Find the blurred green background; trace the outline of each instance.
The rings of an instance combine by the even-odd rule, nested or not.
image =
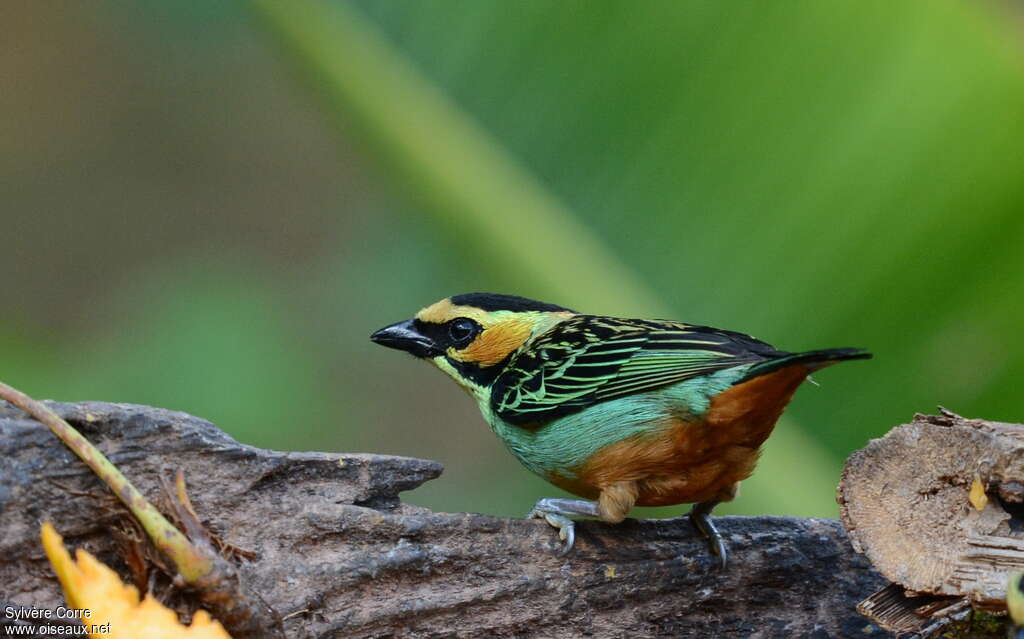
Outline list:
[[[939,403],[964,415],[1024,421],[1024,220],[1023,216],[1024,26],[1017,4],[951,1],[826,3],[483,1],[110,2],[4,2],[0,8],[0,189],[4,285],[0,318],[0,378],[38,397],[142,403],[183,410],[212,420],[242,441],[267,448],[386,452],[441,460],[447,472],[406,499],[436,509],[520,516],[536,498],[559,493],[522,469],[495,439],[463,392],[431,367],[369,343],[368,333],[446,295],[479,290],[522,294],[594,313],[664,316],[748,332],[788,350],[862,345],[877,358],[825,370],[799,393],[740,498],[720,511],[834,516],[833,492],[844,457],[867,441]]]

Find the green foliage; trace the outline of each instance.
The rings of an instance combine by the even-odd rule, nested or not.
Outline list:
[[[981,612],[970,612],[966,619],[953,623],[939,634],[940,639],[1004,639],[1013,635],[1009,633],[1011,624],[1007,616]]]

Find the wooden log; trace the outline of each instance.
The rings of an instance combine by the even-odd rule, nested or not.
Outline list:
[[[885,584],[863,557],[853,552],[837,520],[778,517],[725,517],[716,519],[732,550],[729,568],[721,573],[686,519],[630,520],[614,526],[591,520],[579,524],[576,548],[568,556],[559,556],[556,532],[541,520],[506,519],[476,514],[442,514],[400,502],[398,495],[442,473],[438,462],[367,454],[274,452],[239,444],[208,422],[182,413],[139,406],[90,403],[50,405],[100,447],[151,500],[160,497],[160,476],[184,468],[192,500],[204,524],[228,544],[255,553],[239,567],[242,575],[281,616],[289,637],[747,637],[888,637],[853,610],[856,602]],[[38,542],[40,522],[50,519],[72,547],[84,547],[188,616],[196,604],[153,565],[142,576],[123,533],[124,512],[96,479],[48,430],[0,401],[0,605],[57,607],[62,597]]]
[[[917,415],[912,423],[895,428],[848,459],[838,491],[842,521],[855,548],[868,556],[874,566],[896,586],[865,602],[863,608],[885,627],[906,632],[917,631],[935,617],[969,609],[1005,612],[1005,591],[1009,573],[1024,569],[1024,425],[965,419],[946,410],[939,416]]]

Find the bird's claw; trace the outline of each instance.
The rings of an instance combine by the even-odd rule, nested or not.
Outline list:
[[[713,523],[708,513],[705,509],[696,506],[689,514],[692,524],[705,539],[708,544],[711,553],[717,557],[718,561],[718,567],[721,571],[726,569],[728,557],[728,551],[722,536]]]
[[[716,535],[708,539],[708,543],[711,551],[718,559],[718,568],[723,571],[726,569],[728,561],[728,552],[724,541],[720,535],[718,535],[716,530]]]
[[[564,542],[560,554],[565,555],[573,548],[575,540],[575,522],[571,519],[563,515],[544,511],[534,508],[528,514],[527,518],[542,518],[550,525],[558,530],[559,539]]]

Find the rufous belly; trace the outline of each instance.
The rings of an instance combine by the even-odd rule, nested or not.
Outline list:
[[[637,492],[636,506],[660,506],[730,499],[736,483],[749,477],[754,470],[762,444],[771,433],[776,422],[798,386],[809,372],[803,365],[796,365],[751,380],[732,387],[712,398],[709,408],[700,420],[667,414],[663,422],[653,425],[650,431],[605,446],[574,471],[575,477],[549,476],[549,481],[569,492],[590,499],[597,499],[604,489],[625,482],[634,482]]]

